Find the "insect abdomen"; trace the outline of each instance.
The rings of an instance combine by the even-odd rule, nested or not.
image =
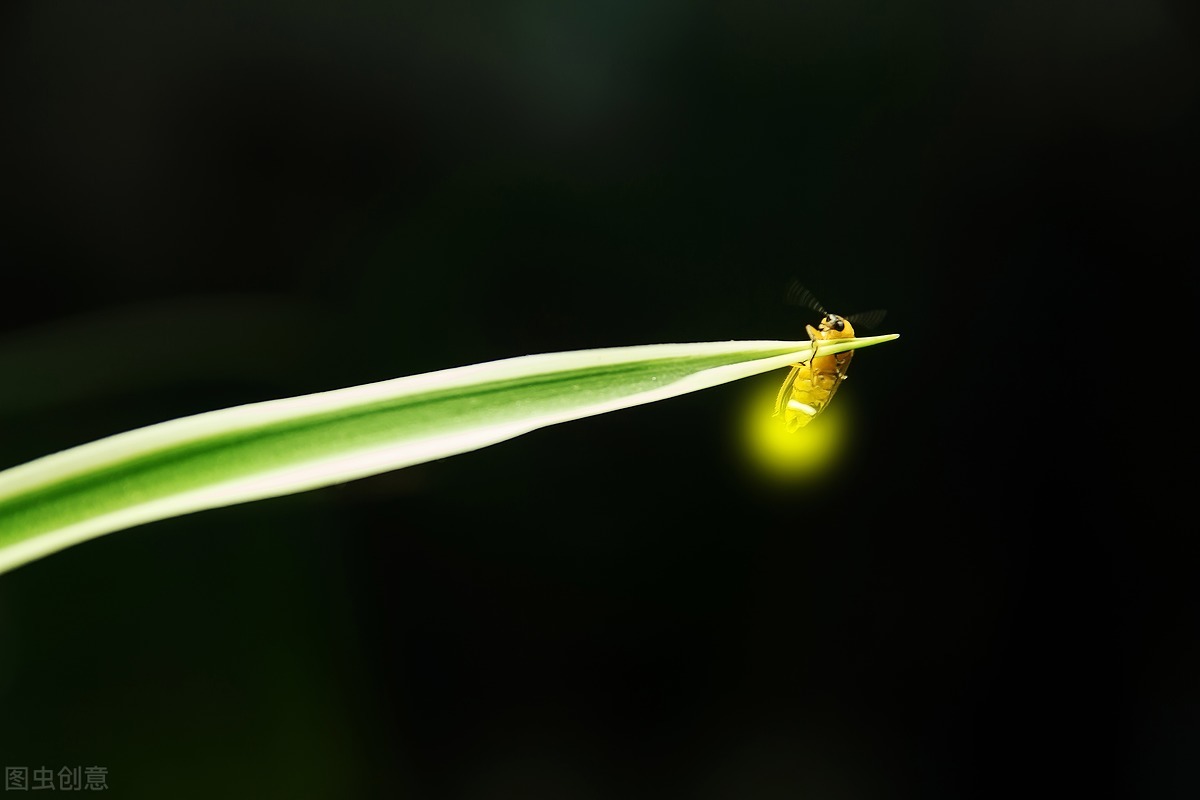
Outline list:
[[[829,402],[843,379],[852,353],[847,352],[843,354],[814,358],[811,363],[794,365],[797,372],[784,408],[784,421],[788,430],[793,431],[807,424],[820,413]]]

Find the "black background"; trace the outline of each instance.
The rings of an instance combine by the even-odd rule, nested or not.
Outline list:
[[[832,3],[282,3],[254,3],[3,3],[0,12],[0,468],[137,426],[206,410],[529,353],[656,342],[802,337],[807,315],[780,302],[789,279],[801,277],[834,312],[886,307],[895,342],[861,352],[842,395],[855,430],[817,482],[768,487],[738,455],[734,432],[747,389],[737,384],[543,430],[484,450],[324,490],[163,521],[90,542],[0,576],[0,761],[9,766],[105,765],[113,797],[709,798],[1194,797],[1200,789],[1200,660],[1194,519],[1184,506],[1196,460],[1189,432],[1189,341],[1172,334],[1194,309],[1199,16],[1180,2]]]

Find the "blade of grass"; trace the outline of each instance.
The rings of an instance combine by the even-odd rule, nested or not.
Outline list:
[[[0,472],[0,573],[92,538],[167,517],[322,487],[474,450],[550,425],[673,397],[787,366],[812,357],[811,342],[733,341],[610,348],[525,356],[303,396],[251,404],[186,417],[111,436]],[[822,342],[820,352],[827,355],[896,339],[893,334]]]

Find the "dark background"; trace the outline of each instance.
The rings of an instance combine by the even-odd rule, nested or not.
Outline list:
[[[116,797],[775,798],[1195,797],[1200,790],[1200,656],[1194,519],[1184,506],[1196,463],[1188,428],[1171,414],[1189,405],[1189,346],[1170,332],[1194,310],[1199,15],[1182,2],[647,3],[40,3],[8,1],[0,18],[0,468],[110,434],[189,413],[529,353],[654,342],[801,337],[809,315],[781,303],[789,279],[802,278],[834,312],[884,307],[899,341],[861,352],[841,396],[854,430],[818,481],[770,488],[737,456],[734,432],[747,387],[736,384],[537,432],[484,450],[324,490],[162,521],[84,544],[0,577],[0,762],[8,766],[103,765]]]

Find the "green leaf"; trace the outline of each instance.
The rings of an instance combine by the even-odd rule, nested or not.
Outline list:
[[[661,400],[773,370],[811,358],[811,342],[733,341],[610,348],[525,356],[314,394],[245,405],[173,420],[105,438],[0,472],[0,573],[100,535],[191,512],[309,490],[474,450],[550,425]],[[820,353],[831,354],[896,339],[896,334],[821,342]]]

